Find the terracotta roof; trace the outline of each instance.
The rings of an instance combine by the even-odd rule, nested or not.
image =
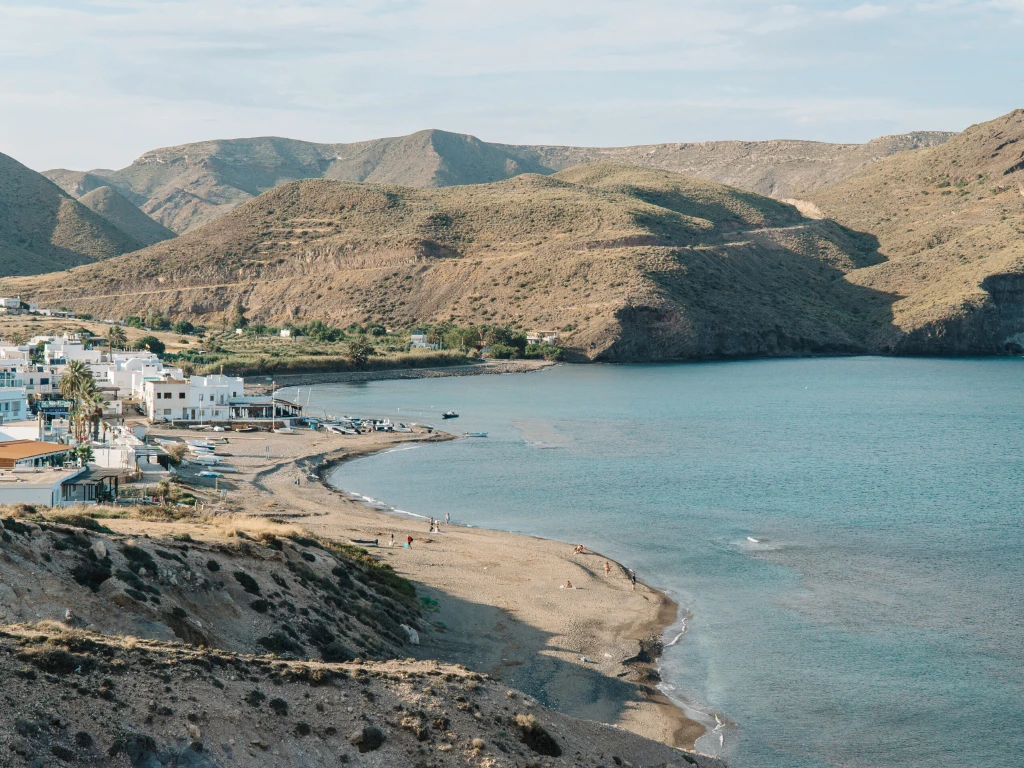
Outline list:
[[[69,446],[58,444],[27,440],[16,440],[14,441],[0,442],[0,460],[19,460],[66,452],[70,450]]]

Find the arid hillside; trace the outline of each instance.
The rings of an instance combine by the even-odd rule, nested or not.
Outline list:
[[[313,539],[292,528],[257,519],[196,518],[176,508],[148,509],[145,523],[123,509],[40,511],[23,505],[0,515],[0,692],[6,706],[0,720],[0,765],[52,767],[71,764],[141,768],[302,765],[317,768],[348,763],[367,766],[508,766],[632,764],[724,768],[720,761],[669,747],[623,730],[554,713],[535,699],[465,667],[405,658],[427,624],[413,586],[364,550],[330,541]],[[146,530],[138,535],[112,530],[103,524]]]
[[[724,183],[777,198],[793,197],[838,181],[889,155],[946,141],[952,133],[924,132],[878,138],[866,144],[833,144],[803,141],[673,143],[617,148],[592,148],[494,144],[466,135],[428,129],[406,136],[346,144],[321,144],[274,137],[212,141],[159,149],[146,153],[125,169],[84,172],[55,169],[44,174],[76,198],[106,184],[111,186],[161,224],[180,234],[210,222],[263,192],[295,180],[315,178],[373,182],[425,188],[496,182],[525,173],[549,174],[581,164],[606,161],[671,170]]]
[[[57,271],[126,253],[141,248],[141,244],[77,201],[41,175],[6,155],[0,154],[0,276],[38,274]]]
[[[175,237],[175,233],[167,229],[146,215],[137,207],[112,188],[108,186],[102,186],[80,197],[78,201],[111,223],[143,246],[151,245]]]
[[[889,319],[889,297],[842,280],[847,272],[879,262],[873,240],[824,220],[806,219],[793,206],[761,196],[664,171],[598,163],[547,176],[524,175],[500,183],[425,190],[386,185],[317,180],[292,183],[265,194],[206,227],[116,261],[77,269],[68,274],[5,283],[40,300],[106,316],[145,313],[148,309],[214,323],[240,301],[251,318],[271,323],[319,318],[341,325],[378,321],[396,327],[441,320],[562,329],[567,346],[577,357],[613,360],[703,358],[867,350]]]
[[[1018,110],[996,120],[971,127],[943,145],[887,158],[843,183],[808,195],[823,213],[852,228],[876,234],[886,261],[853,273],[847,278],[854,284],[900,297],[893,306],[893,348],[904,353],[999,354],[1024,348],[1024,110]]]

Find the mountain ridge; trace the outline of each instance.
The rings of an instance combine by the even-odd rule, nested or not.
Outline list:
[[[694,175],[774,197],[793,197],[848,176],[884,156],[946,141],[953,134],[924,131],[875,139],[865,144],[838,144],[793,140],[674,143],[608,148],[488,143],[470,135],[430,129],[403,136],[348,143],[317,143],[279,137],[261,137],[205,141],[147,151],[125,169],[82,172],[54,169],[44,173],[75,197],[104,184],[111,186],[164,226],[180,234],[207,223],[277,185],[306,178],[377,182],[427,188],[500,181],[524,173],[550,174],[584,163],[607,161],[660,168]]]

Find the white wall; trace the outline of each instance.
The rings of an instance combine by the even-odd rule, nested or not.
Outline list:
[[[0,482],[0,504],[12,504],[23,503],[49,507],[56,506],[60,497],[60,482],[50,487],[29,486],[25,483],[5,482]]]

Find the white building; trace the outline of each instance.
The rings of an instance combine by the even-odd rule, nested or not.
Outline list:
[[[39,397],[59,393],[60,372],[63,366],[48,366],[29,364],[19,366],[23,384],[27,392]]]
[[[194,376],[187,380],[145,381],[143,398],[147,415],[151,422],[178,421],[192,423],[264,422],[281,426],[292,426],[301,416],[302,406],[268,396],[246,396],[244,392],[244,378],[218,375],[204,377]]]
[[[0,345],[0,360],[9,361],[16,361],[29,363],[31,355],[31,347],[27,346]]]
[[[34,470],[0,470],[0,504],[30,504],[34,506],[57,507],[87,501],[85,492],[75,493],[74,481],[83,478],[89,471],[86,467],[67,470],[50,468]]]
[[[145,382],[143,398],[146,406],[147,414],[151,421],[186,421],[190,422],[229,421],[231,417],[230,404],[233,399],[244,397],[244,378],[220,375],[204,376],[193,376],[189,380],[171,379]]]
[[[47,343],[44,348],[44,362],[48,365],[61,365],[76,361],[91,363],[99,363],[103,361],[104,353],[101,349],[87,349],[82,341],[65,336]]]
[[[29,412],[25,387],[0,387],[0,422],[15,421],[21,421],[28,418]]]
[[[90,369],[99,387],[116,390],[118,397],[143,397],[144,389],[146,381],[183,380],[184,376],[182,369],[165,366],[155,353],[140,351],[137,352],[114,353],[109,362],[91,364]]]
[[[412,348],[438,349],[438,344],[428,342],[428,335],[420,330],[415,330],[410,334]]]
[[[44,442],[46,437],[42,419],[37,418],[18,421],[6,421],[0,424],[0,442],[21,441],[31,441]]]
[[[556,331],[536,331],[527,334],[527,343],[530,344],[555,346],[559,343],[560,337],[560,333]]]
[[[21,301],[19,297],[0,297],[0,312],[8,314],[20,314],[21,308]]]

